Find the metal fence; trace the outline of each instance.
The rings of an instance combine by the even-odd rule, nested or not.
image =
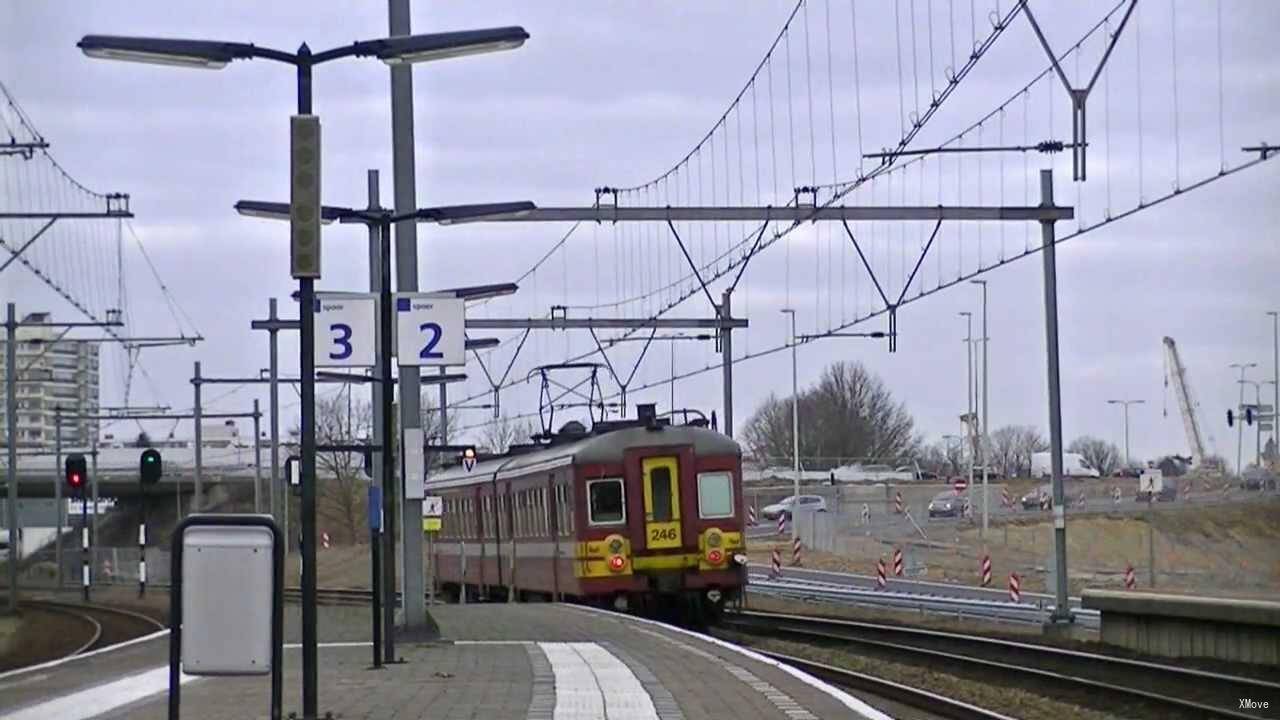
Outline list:
[[[65,548],[62,554],[62,571],[60,575],[55,549],[45,548],[23,559],[18,581],[25,587],[54,588],[59,586],[59,579],[63,588],[75,588],[81,585],[83,555],[79,548]],[[95,548],[90,551],[90,581],[92,585],[117,584],[136,584],[139,580],[139,548],[135,547],[107,547]],[[170,552],[164,549],[148,547],[146,551],[147,583],[168,583],[170,576]]]

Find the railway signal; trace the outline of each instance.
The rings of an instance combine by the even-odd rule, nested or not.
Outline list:
[[[80,493],[86,484],[88,475],[86,459],[83,454],[72,454],[67,457],[64,463],[65,477],[66,484],[73,495]]]
[[[139,471],[140,482],[144,485],[153,485],[160,481],[163,474],[161,453],[157,450],[153,448],[148,448],[141,453],[140,458],[140,473]]]

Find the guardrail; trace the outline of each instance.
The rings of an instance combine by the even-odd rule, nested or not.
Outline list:
[[[882,590],[865,590],[835,583],[799,580],[769,579],[765,576],[751,575],[748,587],[750,592],[795,599],[853,606],[864,606],[910,610],[965,618],[1038,625],[1045,623],[1054,609],[1053,605],[1018,603]],[[1082,627],[1093,630],[1100,628],[1100,614],[1095,610],[1072,608],[1072,614]]]

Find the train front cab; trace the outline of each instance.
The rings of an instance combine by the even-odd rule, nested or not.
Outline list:
[[[594,595],[611,599],[615,607],[629,607],[646,614],[673,614],[713,621],[725,604],[737,599],[745,580],[739,459],[737,455],[697,456],[692,445],[627,449],[622,468],[609,477],[604,468],[587,468],[585,481],[588,538],[584,549],[588,562],[581,568],[602,582],[584,576],[584,584],[596,585]]]

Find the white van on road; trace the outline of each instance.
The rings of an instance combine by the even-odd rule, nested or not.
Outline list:
[[[1079,453],[1067,453],[1063,452],[1063,477],[1074,477],[1097,478],[1101,477],[1099,471],[1091,467],[1087,461]],[[1032,476],[1036,478],[1049,478],[1052,474],[1050,452],[1042,452],[1032,454]]]

